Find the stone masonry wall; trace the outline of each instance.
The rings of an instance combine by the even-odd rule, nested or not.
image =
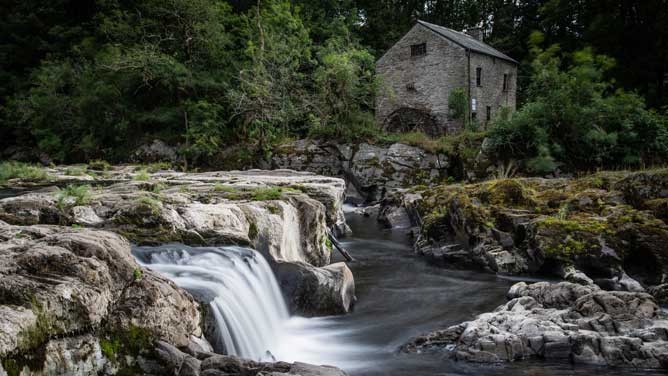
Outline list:
[[[389,115],[396,110],[403,107],[407,107],[427,110],[436,118],[439,124],[447,127],[448,132],[453,132],[461,128],[461,121],[448,121],[448,96],[452,89],[466,87],[466,71],[467,57],[464,48],[438,35],[418,23],[377,62],[377,72],[383,81],[383,87],[377,97],[376,108],[376,117],[379,124],[383,124]],[[411,57],[411,45],[426,43],[427,55]],[[410,84],[415,90],[408,89]]]
[[[474,52],[471,52],[470,64],[471,78],[470,86],[471,88],[471,101],[476,98],[476,110],[478,123],[485,127],[487,122],[486,106],[491,106],[491,118],[493,119],[498,113],[502,107],[507,107],[514,111],[516,104],[516,88],[517,70],[516,65],[507,61]],[[482,75],[481,86],[478,87],[476,83],[476,68],[482,67]],[[504,74],[508,75],[508,88],[505,92],[503,89],[503,80]]]
[[[451,91],[457,88],[468,90],[467,80],[470,80],[471,99],[476,98],[477,120],[484,126],[487,121],[486,107],[490,106],[491,118],[497,115],[501,107],[508,107],[514,111],[516,103],[516,88],[517,70],[516,65],[505,60],[474,52],[470,52],[470,76],[467,67],[469,60],[466,50],[459,45],[441,36],[420,24],[416,24],[408,33],[378,60],[376,70],[382,81],[382,87],[376,99],[376,121],[382,125],[393,112],[404,107],[422,110],[430,113],[441,127],[445,128],[447,133],[457,132],[462,126],[462,120],[448,120],[448,98]],[[421,44],[426,43],[427,55],[411,56],[411,45]],[[482,84],[479,88],[476,84],[476,67],[482,67]],[[503,74],[508,74],[508,90],[503,90]]]

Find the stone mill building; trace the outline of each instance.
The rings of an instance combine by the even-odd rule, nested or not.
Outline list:
[[[402,131],[421,130],[432,135],[458,132],[467,120],[483,127],[505,107],[514,112],[516,101],[517,61],[483,42],[481,29],[473,29],[465,33],[422,21],[419,22],[377,61],[376,70],[382,81],[382,87],[376,99],[376,119],[388,131]],[[449,100],[456,101],[462,105],[453,107],[460,110],[451,111],[448,104]]]

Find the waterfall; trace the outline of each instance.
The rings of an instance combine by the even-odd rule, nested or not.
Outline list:
[[[341,366],[360,366],[366,362],[358,357],[365,357],[364,346],[352,346],[342,341],[344,337],[352,335],[353,330],[341,327],[329,317],[314,318],[290,317],[287,307],[275,277],[268,263],[260,253],[251,249],[233,246],[219,247],[189,247],[178,243],[153,247],[133,247],[133,254],[141,265],[157,272],[172,280],[179,286],[187,290],[201,302],[207,302],[209,306],[207,322],[215,322],[215,331],[207,333],[207,338],[218,351],[248,359],[264,361],[278,360],[291,362],[298,361],[320,364],[326,363]]]
[[[208,338],[214,345],[223,346],[227,354],[258,360],[270,360],[280,345],[280,339],[284,337],[285,324],[289,319],[289,313],[277,282],[267,261],[257,252],[250,249],[232,246],[228,247],[189,247],[182,245],[167,245],[159,247],[136,247],[133,252],[141,264],[164,275],[181,287],[189,291],[201,301],[209,301],[210,312],[214,317],[217,328],[216,333],[217,338]]]

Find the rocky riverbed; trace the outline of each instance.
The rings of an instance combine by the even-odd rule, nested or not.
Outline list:
[[[557,359],[578,363],[653,368],[667,368],[666,316],[659,308],[658,303],[665,303],[668,252],[664,246],[668,241],[665,207],[668,196],[668,170],[654,170],[633,173],[621,172],[598,173],[581,179],[501,179],[472,184],[452,184],[398,191],[387,197],[379,211],[380,220],[392,226],[401,227],[407,223],[414,226],[417,237],[414,250],[432,263],[448,268],[474,269],[507,275],[544,277],[569,281],[560,283],[516,284],[508,293],[509,302],[470,321],[418,337],[402,348],[408,352],[442,351],[460,360],[479,362],[511,361],[530,358]]]
[[[225,300],[216,301],[218,312],[206,307],[213,297],[187,286],[212,283],[224,293],[225,285],[205,263],[216,259],[216,268],[236,273],[237,282],[251,275],[259,282],[250,286],[260,307],[265,286],[275,286],[286,302],[276,326],[305,325],[290,337],[299,351],[284,359],[331,359],[361,374],[414,374],[410,364],[438,370],[440,366],[476,374],[475,370],[454,363],[493,363],[537,359],[559,364],[555,374],[563,374],[563,364],[586,364],[642,368],[668,368],[668,317],[658,305],[666,303],[668,281],[667,226],[668,172],[664,170],[601,173],[577,179],[513,178],[466,184],[418,185],[408,189],[385,186],[380,207],[352,209],[362,215],[374,216],[399,233],[414,235],[416,253],[433,266],[391,266],[391,262],[420,262],[394,253],[405,246],[355,240],[355,247],[372,244],[374,249],[357,265],[366,288],[382,281],[393,301],[374,300],[381,308],[361,304],[361,311],[343,317],[309,321],[286,319],[288,310],[304,317],[350,313],[356,301],[354,275],[344,262],[334,262],[331,234],[349,233],[342,209],[346,188],[345,180],[289,170],[194,173],[148,170],[140,166],[121,166],[99,171],[76,172],[72,167],[49,168],[46,182],[11,181],[0,202],[0,374],[121,373],[204,375],[344,375],[340,369],[296,363],[264,362],[274,354],[261,354],[263,345],[254,347],[255,361],[215,353],[209,343],[211,324],[226,318],[213,316],[225,310]],[[453,312],[448,302],[459,286],[487,286],[483,303]],[[392,304],[420,304],[403,290],[405,286],[435,300],[428,310],[399,309]],[[509,282],[494,283],[492,273],[526,280],[510,287],[506,303],[498,305]],[[400,319],[405,330],[390,337],[385,320]],[[473,284],[452,269],[468,269],[467,275],[492,275]],[[331,337],[332,357],[318,355],[322,339]],[[237,345],[232,338],[223,338],[219,351]],[[253,266],[261,261],[252,254],[266,260],[267,270]],[[372,342],[374,349],[352,345],[360,342]],[[358,330],[374,337],[360,341]],[[392,273],[400,270],[408,274],[394,279]],[[235,263],[251,268],[246,275]],[[393,366],[368,365],[376,360]],[[537,278],[553,282],[528,282]]]
[[[330,264],[332,247],[328,232],[346,232],[341,207],[345,188],[342,180],[291,171],[260,171],[189,174],[167,171],[151,173],[136,167],[120,167],[97,174],[71,174],[71,168],[50,169],[48,182],[11,181],[18,195],[0,200],[0,329],[0,374],[87,374],[94,373],[113,374],[121,372],[182,375],[255,374],[343,375],[338,369],[300,364],[261,364],[213,354],[203,335],[203,306],[187,292],[159,274],[137,264],[131,253],[130,243],[151,244],[178,242],[195,245],[236,244],[254,248],[268,260],[277,274],[287,301],[293,311],[308,315],[344,313],[350,310],[355,299],[352,273],[344,263]]]

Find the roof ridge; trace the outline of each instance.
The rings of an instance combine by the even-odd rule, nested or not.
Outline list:
[[[466,33],[442,26],[431,23],[421,20],[417,20],[417,23],[422,25],[433,32],[467,49],[483,54],[509,61],[519,65],[517,61],[490,45],[471,36]],[[447,35],[447,33],[453,33],[456,35]],[[439,29],[444,29],[444,31],[440,31]],[[460,37],[460,41],[456,39]]]

